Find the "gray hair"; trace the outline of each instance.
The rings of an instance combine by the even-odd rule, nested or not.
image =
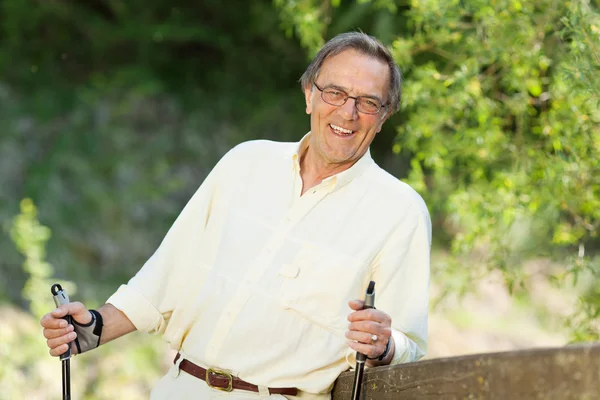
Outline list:
[[[318,52],[300,79],[301,85],[303,90],[310,88],[313,84],[318,76],[323,63],[328,58],[334,56],[348,49],[352,49],[382,62],[389,66],[390,74],[388,94],[389,109],[394,112],[398,111],[400,107],[402,79],[402,75],[400,69],[394,60],[390,52],[378,39],[361,32],[347,32],[336,36],[327,42]]]

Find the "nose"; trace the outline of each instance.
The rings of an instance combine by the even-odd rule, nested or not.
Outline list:
[[[342,117],[346,120],[355,120],[358,116],[358,112],[356,108],[356,100],[352,98],[348,98],[346,102],[341,106],[339,108],[340,113]]]

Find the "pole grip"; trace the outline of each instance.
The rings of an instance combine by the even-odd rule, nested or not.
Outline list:
[[[363,309],[370,309],[375,308],[375,281],[370,281],[369,285],[366,291],[364,304]],[[357,362],[364,363],[367,359],[367,355],[357,352],[356,358]]]
[[[68,296],[66,292],[59,283],[52,285],[51,290],[53,297],[54,302],[57,307],[64,304],[68,304],[70,301]],[[71,356],[71,347],[69,343],[69,349],[64,353],[60,356],[60,360],[68,360]],[[72,324],[72,318],[69,314],[63,318],[69,323],[67,324]]]

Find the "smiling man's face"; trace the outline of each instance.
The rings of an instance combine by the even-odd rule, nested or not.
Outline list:
[[[331,105],[322,100],[321,91],[313,86],[305,88],[306,112],[311,115],[311,132],[309,148],[311,158],[322,166],[339,170],[348,168],[365,154],[374,138],[387,118],[388,107],[384,107],[376,114],[365,114],[357,111],[354,99],[348,99],[344,105],[340,106]],[[389,66],[382,62],[351,49],[324,60],[315,83],[322,89],[334,87],[350,96],[366,96],[379,99],[385,105],[388,101]]]

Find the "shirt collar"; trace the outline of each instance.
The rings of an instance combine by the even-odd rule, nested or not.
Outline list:
[[[368,148],[364,155],[353,165],[349,168],[337,174],[331,176],[323,180],[322,182],[332,182],[331,191],[337,190],[362,175],[371,164],[374,163]],[[299,173],[300,169],[300,155],[304,153],[308,146],[310,135],[309,131],[302,139],[293,146],[293,150],[292,157],[294,170]]]

